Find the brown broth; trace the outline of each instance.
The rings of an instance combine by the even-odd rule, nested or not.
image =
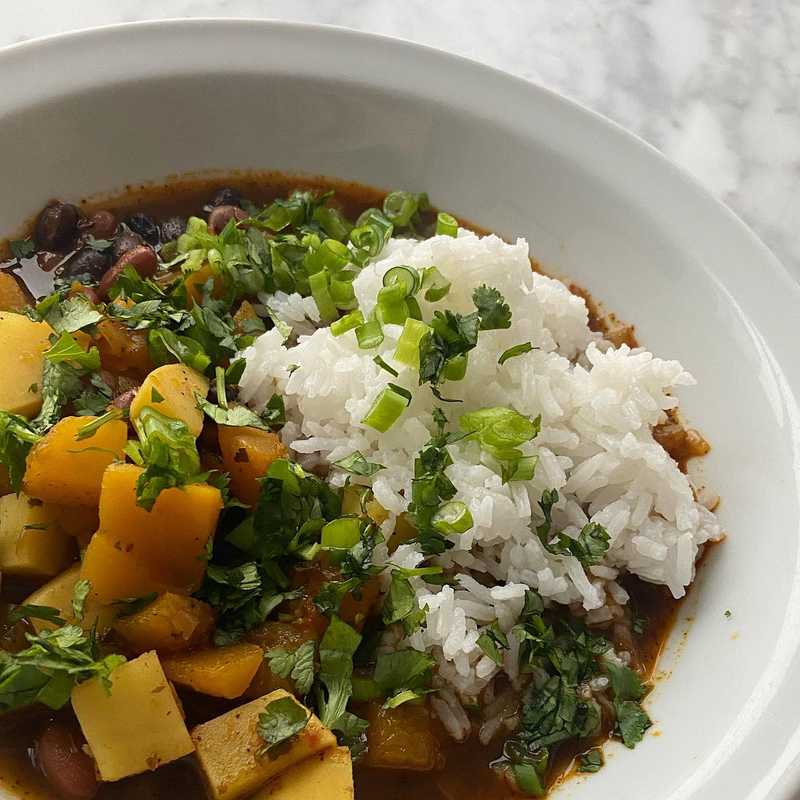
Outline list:
[[[128,186],[122,195],[103,198],[86,198],[80,201],[81,211],[88,214],[100,209],[113,210],[121,219],[134,212],[143,212],[159,220],[174,215],[199,215],[218,187],[230,186],[255,203],[266,203],[295,189],[336,190],[334,204],[352,219],[367,207],[379,205],[386,192],[354,183],[320,178],[300,178],[272,172],[235,174],[226,176],[178,178],[163,186]],[[428,800],[500,800],[516,797],[502,778],[487,765],[501,754],[501,740],[482,746],[475,737],[462,744],[456,743],[442,730],[438,731],[445,765],[441,770],[423,773],[355,767],[357,800],[402,800],[413,795]],[[17,797],[36,800],[55,796],[35,766],[34,742],[53,714],[41,708],[0,715],[0,784]],[[680,605],[665,589],[629,576],[625,581],[635,611],[649,620],[646,632],[635,640],[635,658],[644,673],[651,677]],[[197,798],[203,796],[202,784],[190,757],[150,773],[102,786],[97,798],[104,800],[144,800]],[[571,284],[570,290],[586,299],[590,314],[590,325],[619,343],[636,344],[634,329],[604,311],[582,288]],[[235,705],[181,692],[189,724],[194,724],[212,717]],[[588,747],[585,741],[580,748],[563,747],[556,753],[549,777],[550,786],[565,779],[572,772],[575,757]],[[1,601],[18,603],[33,587],[5,582]],[[11,650],[14,632],[3,627],[0,605],[0,644]],[[38,267],[34,259],[27,259],[20,273],[23,278]],[[7,243],[0,242],[0,269],[12,266],[1,262],[9,257]],[[676,461],[699,454],[675,450]],[[462,224],[480,233],[483,229],[462,220]],[[540,265],[532,261],[533,268],[541,271]],[[614,639],[612,630],[604,633]]]

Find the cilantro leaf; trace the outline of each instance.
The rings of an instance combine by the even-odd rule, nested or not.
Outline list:
[[[644,733],[651,727],[652,722],[647,714],[637,701],[630,700],[615,701],[614,706],[616,717],[615,733],[621,738],[625,746],[632,749],[643,739]]]
[[[60,609],[51,607],[31,604],[21,604],[13,607],[7,615],[7,620],[9,624],[13,624],[25,619],[37,619],[62,625],[66,623],[60,616]]]
[[[336,461],[332,462],[332,464],[342,470],[359,476],[370,477],[380,470],[384,469],[383,465],[377,463],[369,462],[360,451],[355,451],[349,455]]]
[[[41,437],[24,417],[0,410],[0,462],[8,471],[10,484],[13,491],[19,493],[26,468],[26,458],[31,448]]]
[[[10,241],[9,246],[12,254],[15,259],[20,260],[32,257],[36,252],[36,245],[32,240],[28,239],[22,240],[14,240]]]
[[[265,747],[259,752],[275,758],[281,748],[290,740],[305,729],[311,717],[311,713],[291,697],[282,697],[268,703],[258,719],[257,730],[259,736],[265,741]]]
[[[79,344],[70,333],[64,331],[45,353],[44,357],[52,363],[57,364],[65,361],[91,371],[97,371],[100,367],[100,358],[99,351],[95,345],[87,351]]]
[[[578,756],[578,772],[583,773],[594,773],[600,770],[604,764],[603,751],[599,748],[593,748]]]
[[[269,662],[269,667],[272,672],[280,677],[291,678],[294,682],[297,693],[304,696],[310,691],[315,675],[314,658],[316,651],[316,644],[312,639],[300,645],[295,651],[291,652],[279,648],[268,651],[265,656]]]
[[[503,297],[497,289],[484,284],[474,290],[472,297],[480,318],[480,330],[508,329],[511,325],[511,312]]]
[[[86,579],[80,579],[75,584],[71,603],[75,619],[79,622],[83,620],[85,609],[85,605],[88,595],[91,590],[91,582]]]
[[[609,677],[612,690],[616,699],[621,701],[628,700],[639,700],[645,695],[645,688],[638,674],[630,668],[624,665],[617,664],[609,660],[605,660],[604,665],[605,670]]]
[[[502,666],[503,662],[503,656],[500,651],[509,648],[508,638],[495,621],[495,623],[483,629],[478,639],[477,643],[481,650],[498,666]]]
[[[361,642],[362,636],[337,616],[333,616],[320,644],[319,651],[320,664],[318,694],[318,703],[320,719],[325,726],[332,727],[339,721],[345,710],[352,691],[353,656]]]
[[[366,720],[362,719],[348,711],[344,711],[331,727],[335,731],[339,734],[339,741],[350,749],[352,758],[357,759],[367,748],[366,731],[369,726]]]
[[[398,570],[392,570],[390,586],[384,601],[383,610],[383,621],[386,626],[405,620],[418,608],[416,594],[408,578]]]
[[[44,320],[58,333],[72,333],[95,324],[103,319],[103,315],[82,295],[76,295],[64,299],[49,306],[47,312],[44,316]],[[57,300],[59,295],[55,295]]]
[[[63,407],[68,403],[76,399],[86,390],[82,379],[85,371],[77,368],[65,361],[57,362],[45,358],[43,366],[43,375],[41,391],[42,397],[42,405],[39,413],[35,419],[31,421],[31,427],[37,432],[42,433],[46,431],[60,419]]]
[[[434,659],[426,653],[411,649],[407,649],[389,653],[379,653],[375,667],[374,680],[388,698],[384,705],[385,708],[392,708],[422,696],[430,691]]]

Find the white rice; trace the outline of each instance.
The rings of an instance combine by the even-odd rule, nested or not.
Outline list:
[[[642,348],[614,347],[589,330],[586,304],[559,281],[531,272],[527,242],[508,244],[494,236],[481,237],[461,229],[457,238],[438,236],[425,241],[392,240],[378,261],[366,267],[353,284],[364,314],[372,310],[384,272],[400,263],[422,268],[434,264],[453,284],[447,297],[435,305],[419,299],[426,319],[439,307],[471,312],[473,288],[483,283],[497,287],[513,310],[511,329],[481,332],[464,379],[445,388],[465,402],[443,408],[455,425],[460,414],[486,406],[510,406],[523,414],[542,417],[542,433],[524,448],[540,457],[533,481],[504,484],[474,443],[450,445],[453,462],[447,473],[475,522],[438,561],[456,571],[457,587],[437,587],[414,578],[420,606],[427,606],[426,624],[403,644],[433,653],[438,663],[438,685],[454,690],[462,700],[474,700],[500,670],[516,680],[518,643],[512,635],[501,669],[477,645],[480,628],[495,620],[508,633],[520,614],[526,588],[534,588],[548,603],[583,604],[589,622],[610,621],[629,598],[616,579],[624,571],[668,587],[677,599],[694,578],[695,562],[703,543],[721,538],[721,528],[713,513],[696,501],[689,481],[650,433],[679,402],[673,391],[695,382],[677,361],[661,360]],[[333,337],[327,328],[311,331],[315,313],[313,303],[296,295],[277,295],[264,301],[278,318],[296,327],[298,345],[286,348],[277,329],[264,334],[245,353],[248,364],[241,382],[241,398],[258,409],[276,392],[283,396],[289,421],[281,435],[299,460],[309,465],[337,460],[355,451],[385,466],[370,482],[376,498],[391,514],[386,533],[409,502],[414,456],[428,440],[432,409],[439,404],[427,387],[418,388],[417,373],[391,358],[401,329],[388,324],[383,344],[375,350],[359,350],[354,333]],[[604,525],[612,539],[603,563],[585,570],[575,558],[551,555],[530,527],[543,521],[537,504],[544,489],[558,489],[560,499],[552,515],[557,528],[574,537],[589,520]],[[410,407],[388,432],[380,434],[361,422],[379,392],[392,380],[414,394]],[[433,706],[457,738],[464,735],[464,719],[441,691]],[[404,545],[391,556],[392,563],[414,567],[422,557],[413,545]],[[530,340],[537,349],[498,366],[497,357],[510,346]],[[378,353],[400,373],[395,379],[372,361]],[[489,575],[498,585],[490,590],[474,579],[473,574]],[[341,486],[347,476],[333,469],[330,480]]]

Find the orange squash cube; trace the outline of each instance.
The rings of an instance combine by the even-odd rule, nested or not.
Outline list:
[[[113,420],[100,426],[91,437],[81,440],[76,439],[81,429],[98,418],[90,416],[63,418],[33,447],[28,455],[23,487],[27,494],[50,503],[80,506],[97,506],[100,500],[100,491],[104,472],[109,465],[116,460],[122,461],[127,440],[127,424],[120,420]]]
[[[0,311],[20,312],[31,302],[17,279],[11,274],[4,271],[0,271]]]
[[[218,430],[219,442],[225,468],[231,475],[230,487],[233,494],[241,501],[251,506],[256,506],[260,492],[259,478],[264,476],[272,463],[278,459],[287,457],[287,449],[276,434],[253,427],[238,427],[219,425]]]
[[[162,658],[162,663],[166,676],[176,684],[190,688],[199,693],[229,699],[240,697],[250,684],[263,660],[264,654],[259,646],[243,643],[231,645],[184,654],[170,656]]]
[[[439,761],[440,751],[438,741],[433,730],[430,714],[424,705],[406,703],[393,709],[383,709],[380,703],[374,702],[369,704],[367,718],[369,725],[367,730],[368,748],[366,764],[372,767],[420,771],[429,771],[434,769]]]

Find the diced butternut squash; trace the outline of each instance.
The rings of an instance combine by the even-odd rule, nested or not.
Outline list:
[[[354,790],[351,755],[348,747],[333,747],[308,758],[284,771],[253,796],[252,800],[354,800]]]
[[[178,685],[190,688],[197,692],[211,696],[233,699],[241,696],[250,684],[264,658],[264,653],[257,645],[239,643],[221,647],[165,657],[162,661],[163,667],[168,678]]]
[[[136,483],[143,469],[131,464],[112,464],[103,475],[100,503],[100,528],[91,540],[85,554],[81,576],[91,581],[93,594],[100,602],[109,603],[116,599],[166,591],[189,594],[199,588],[205,569],[204,550],[215,529],[223,503],[219,490],[207,484],[195,484],[161,491],[150,512],[136,504]]]
[[[107,691],[98,677],[80,684],[72,691],[72,705],[103,781],[114,781],[159,767],[191,753],[194,749],[176,697],[166,677],[156,654],[152,651],[124,664],[111,673],[111,691]]]
[[[102,480],[106,468],[113,462],[124,460],[124,450],[127,440],[127,424],[120,420],[113,420],[100,426],[91,437],[81,440],[76,439],[83,427],[98,419],[91,416],[65,417],[56,423],[40,441],[35,444],[28,455],[23,487],[27,494],[50,503],[79,506],[98,506]]]
[[[212,297],[218,299],[224,295],[225,287],[223,279],[218,275],[214,271],[210,265],[207,263],[200,268],[190,273],[186,278],[184,282],[187,293],[189,309],[194,304],[200,304],[202,300],[203,287],[211,278],[213,281],[213,285],[211,293]]]
[[[315,630],[307,626],[277,621],[270,621],[250,631],[246,636],[247,640],[259,646],[265,652],[274,649],[283,649],[292,653],[304,642],[318,638]],[[248,697],[259,697],[277,689],[282,689],[294,693],[294,682],[288,677],[281,677],[273,673],[266,660],[262,659],[260,666],[245,694]]]
[[[81,506],[49,504],[55,519],[62,530],[75,539],[80,549],[85,549],[88,545],[89,541],[99,527],[99,515],[97,506]]]
[[[289,767],[336,744],[335,736],[312,714],[305,728],[290,741],[286,750],[271,758],[261,754],[265,744],[257,732],[258,718],[269,703],[283,697],[292,697],[286,692],[279,690],[226,713],[193,729],[192,734],[199,761],[211,795],[216,800],[232,800],[249,795]]]
[[[130,418],[136,420],[144,407],[150,407],[169,417],[183,421],[195,437],[202,431],[204,414],[197,406],[196,394],[206,398],[209,388],[209,382],[202,374],[182,364],[168,364],[153,370],[144,381],[130,405]]]
[[[366,765],[373,767],[420,771],[429,771],[437,766],[440,754],[438,741],[432,727],[432,722],[428,711],[424,705],[406,703],[393,709],[383,709],[381,703],[369,703],[367,718],[369,725],[367,730],[368,748]]]
[[[117,619],[114,625],[115,632],[129,649],[139,654],[154,649],[161,654],[172,654],[208,645],[214,622],[213,610],[205,603],[189,596],[166,592],[135,614]]]
[[[24,315],[10,312],[0,311],[0,402],[0,410],[12,412],[29,418],[35,416],[41,408],[41,389],[43,369],[44,353],[50,346],[49,336],[54,332],[46,323],[35,322]]]
[[[16,575],[40,578],[51,578],[64,570],[75,555],[74,541],[58,527],[50,508],[46,505],[23,494],[18,495],[10,494],[0,497],[0,572]]]
[[[104,319],[97,324],[95,337],[94,341],[99,351],[103,368],[115,374],[130,374],[142,378],[152,370],[154,366],[150,357],[147,342],[147,332],[131,330],[121,323],[108,319]]]
[[[230,486],[232,493],[241,501],[251,506],[256,506],[260,492],[259,478],[264,476],[272,463],[278,459],[286,457],[287,451],[277,434],[251,427],[238,427],[219,425],[218,430],[219,442],[225,470],[229,472],[231,477]]]
[[[16,278],[11,274],[5,271],[0,271],[0,311],[21,312],[30,301],[22,287]]]
[[[80,624],[83,629],[88,630],[97,625],[98,634],[103,635],[109,631],[115,614],[113,607],[101,605],[91,598],[87,598],[84,607],[83,617],[80,623],[76,621],[72,604],[75,585],[80,577],[80,564],[77,563],[38,589],[23,602],[27,604],[46,606],[59,609],[60,617],[67,622],[74,624]],[[32,619],[31,623],[38,632],[44,629],[55,628],[55,624],[44,620]]]

